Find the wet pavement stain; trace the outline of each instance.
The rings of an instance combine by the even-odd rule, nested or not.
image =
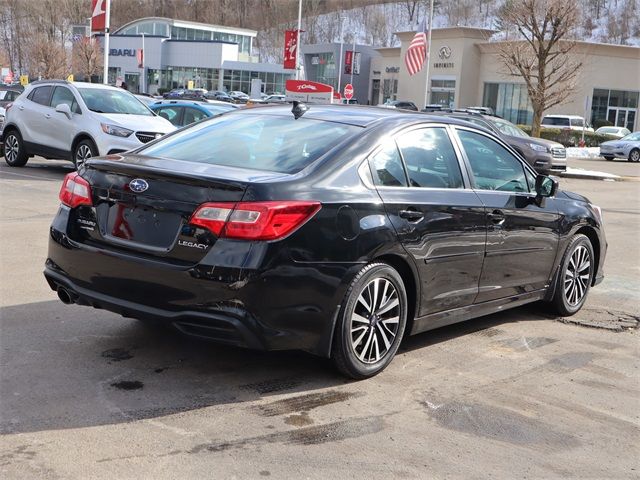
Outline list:
[[[271,475],[270,471],[264,470],[262,471],[261,471],[258,473],[262,476],[269,476]]]
[[[572,436],[554,430],[551,426],[533,418],[527,417],[507,409],[479,404],[469,404],[454,402],[438,405],[428,402],[422,402],[429,414],[441,427],[482,437],[518,445],[530,445],[535,444],[556,448],[572,448],[579,445],[579,441]]]
[[[477,331],[472,333],[472,335],[484,337],[489,337],[489,338],[497,336],[503,333],[504,333],[504,331],[498,328],[492,327],[486,329]]]
[[[558,341],[557,339],[544,337],[523,337],[508,339],[498,342],[497,345],[517,352],[529,351]]]
[[[221,452],[233,449],[254,448],[275,443],[280,443],[286,445],[315,445],[355,438],[380,432],[384,427],[383,417],[378,417],[357,418],[321,425],[301,428],[293,430],[226,442],[215,442],[198,445],[187,452],[191,453],[214,452]]]
[[[102,357],[106,358],[115,362],[126,360],[133,358],[133,355],[129,351],[122,348],[116,348],[110,349],[101,353]]]
[[[111,384],[112,387],[122,390],[127,390],[125,391],[142,389],[144,385],[142,382],[138,381],[120,381]]]
[[[315,422],[309,417],[309,412],[303,412],[297,416],[296,414],[286,417],[284,421],[285,424],[294,426],[298,427],[302,427],[311,425]]]
[[[302,384],[303,380],[302,378],[290,377],[285,378],[273,379],[239,386],[242,390],[252,390],[260,394],[272,393],[292,389]]]
[[[275,401],[267,404],[258,406],[253,409],[263,416],[274,416],[315,409],[322,406],[345,401],[351,398],[362,396],[365,393],[347,392],[343,392],[335,390],[331,390],[325,392],[313,393]]]
[[[547,364],[553,371],[566,372],[582,368],[586,366],[591,362],[595,355],[590,352],[571,352],[553,357]]]

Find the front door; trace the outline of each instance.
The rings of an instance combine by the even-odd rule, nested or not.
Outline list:
[[[472,304],[477,295],[484,253],[486,232],[484,207],[475,192],[469,188],[468,181],[463,175],[446,126],[442,125],[414,129],[404,132],[383,146],[370,159],[371,171],[388,215],[395,228],[404,247],[414,260],[420,276],[421,292],[420,310],[416,316],[422,316]]]
[[[485,134],[457,126],[456,131],[470,171],[475,190],[486,208],[487,216],[487,234],[486,251],[476,303],[493,300],[543,289],[549,284],[559,241],[559,216],[554,199],[545,199],[541,207],[535,201],[535,174],[504,146]]]
[[[618,127],[622,127],[626,128],[631,131],[634,131],[635,126],[635,122],[637,111],[636,109],[620,108],[609,107],[608,111],[607,120],[613,125]]]

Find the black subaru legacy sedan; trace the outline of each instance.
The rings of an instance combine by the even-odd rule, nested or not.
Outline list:
[[[45,278],[63,302],[91,306],[141,320],[169,323],[183,333],[234,345],[267,350],[300,349],[333,359],[339,370],[353,378],[367,378],[382,371],[393,358],[403,337],[534,301],[546,302],[561,315],[574,315],[583,305],[591,287],[602,281],[606,244],[600,209],[576,193],[560,191],[555,178],[538,175],[503,141],[463,120],[370,107],[296,104],[234,111],[181,130],[128,153],[92,159],[65,178],[60,193],[61,205],[51,227]]]

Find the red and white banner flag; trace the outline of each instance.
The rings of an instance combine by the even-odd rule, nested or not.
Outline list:
[[[419,72],[423,68],[427,55],[427,35],[425,31],[426,27],[425,22],[423,21],[418,31],[411,42],[405,54],[405,64],[407,67],[408,71],[411,76]]]
[[[106,18],[107,0],[92,0],[91,30],[93,32],[104,32],[106,27]]]
[[[284,63],[283,65],[285,69],[296,69],[297,51],[297,30],[286,30],[285,33],[284,58]]]

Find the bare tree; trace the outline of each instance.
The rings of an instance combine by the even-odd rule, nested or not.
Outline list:
[[[72,51],[72,63],[74,72],[81,74],[85,77],[85,81],[91,81],[91,77],[100,73],[103,67],[103,52],[100,44],[95,38],[87,37],[83,37],[74,43]]]
[[[37,34],[29,41],[28,51],[30,63],[29,64],[29,71],[31,78],[56,79],[65,78],[69,72],[67,62],[66,52],[63,46],[58,43],[51,43],[47,36],[42,34]]]
[[[572,54],[576,44],[573,35],[579,23],[579,14],[577,2],[562,0],[514,0],[507,3],[500,13],[499,18],[501,25],[510,26],[518,33],[518,39],[499,43],[499,54],[507,74],[521,78],[525,82],[533,110],[532,135],[539,136],[541,119],[545,110],[565,102],[575,86],[583,63]]]

